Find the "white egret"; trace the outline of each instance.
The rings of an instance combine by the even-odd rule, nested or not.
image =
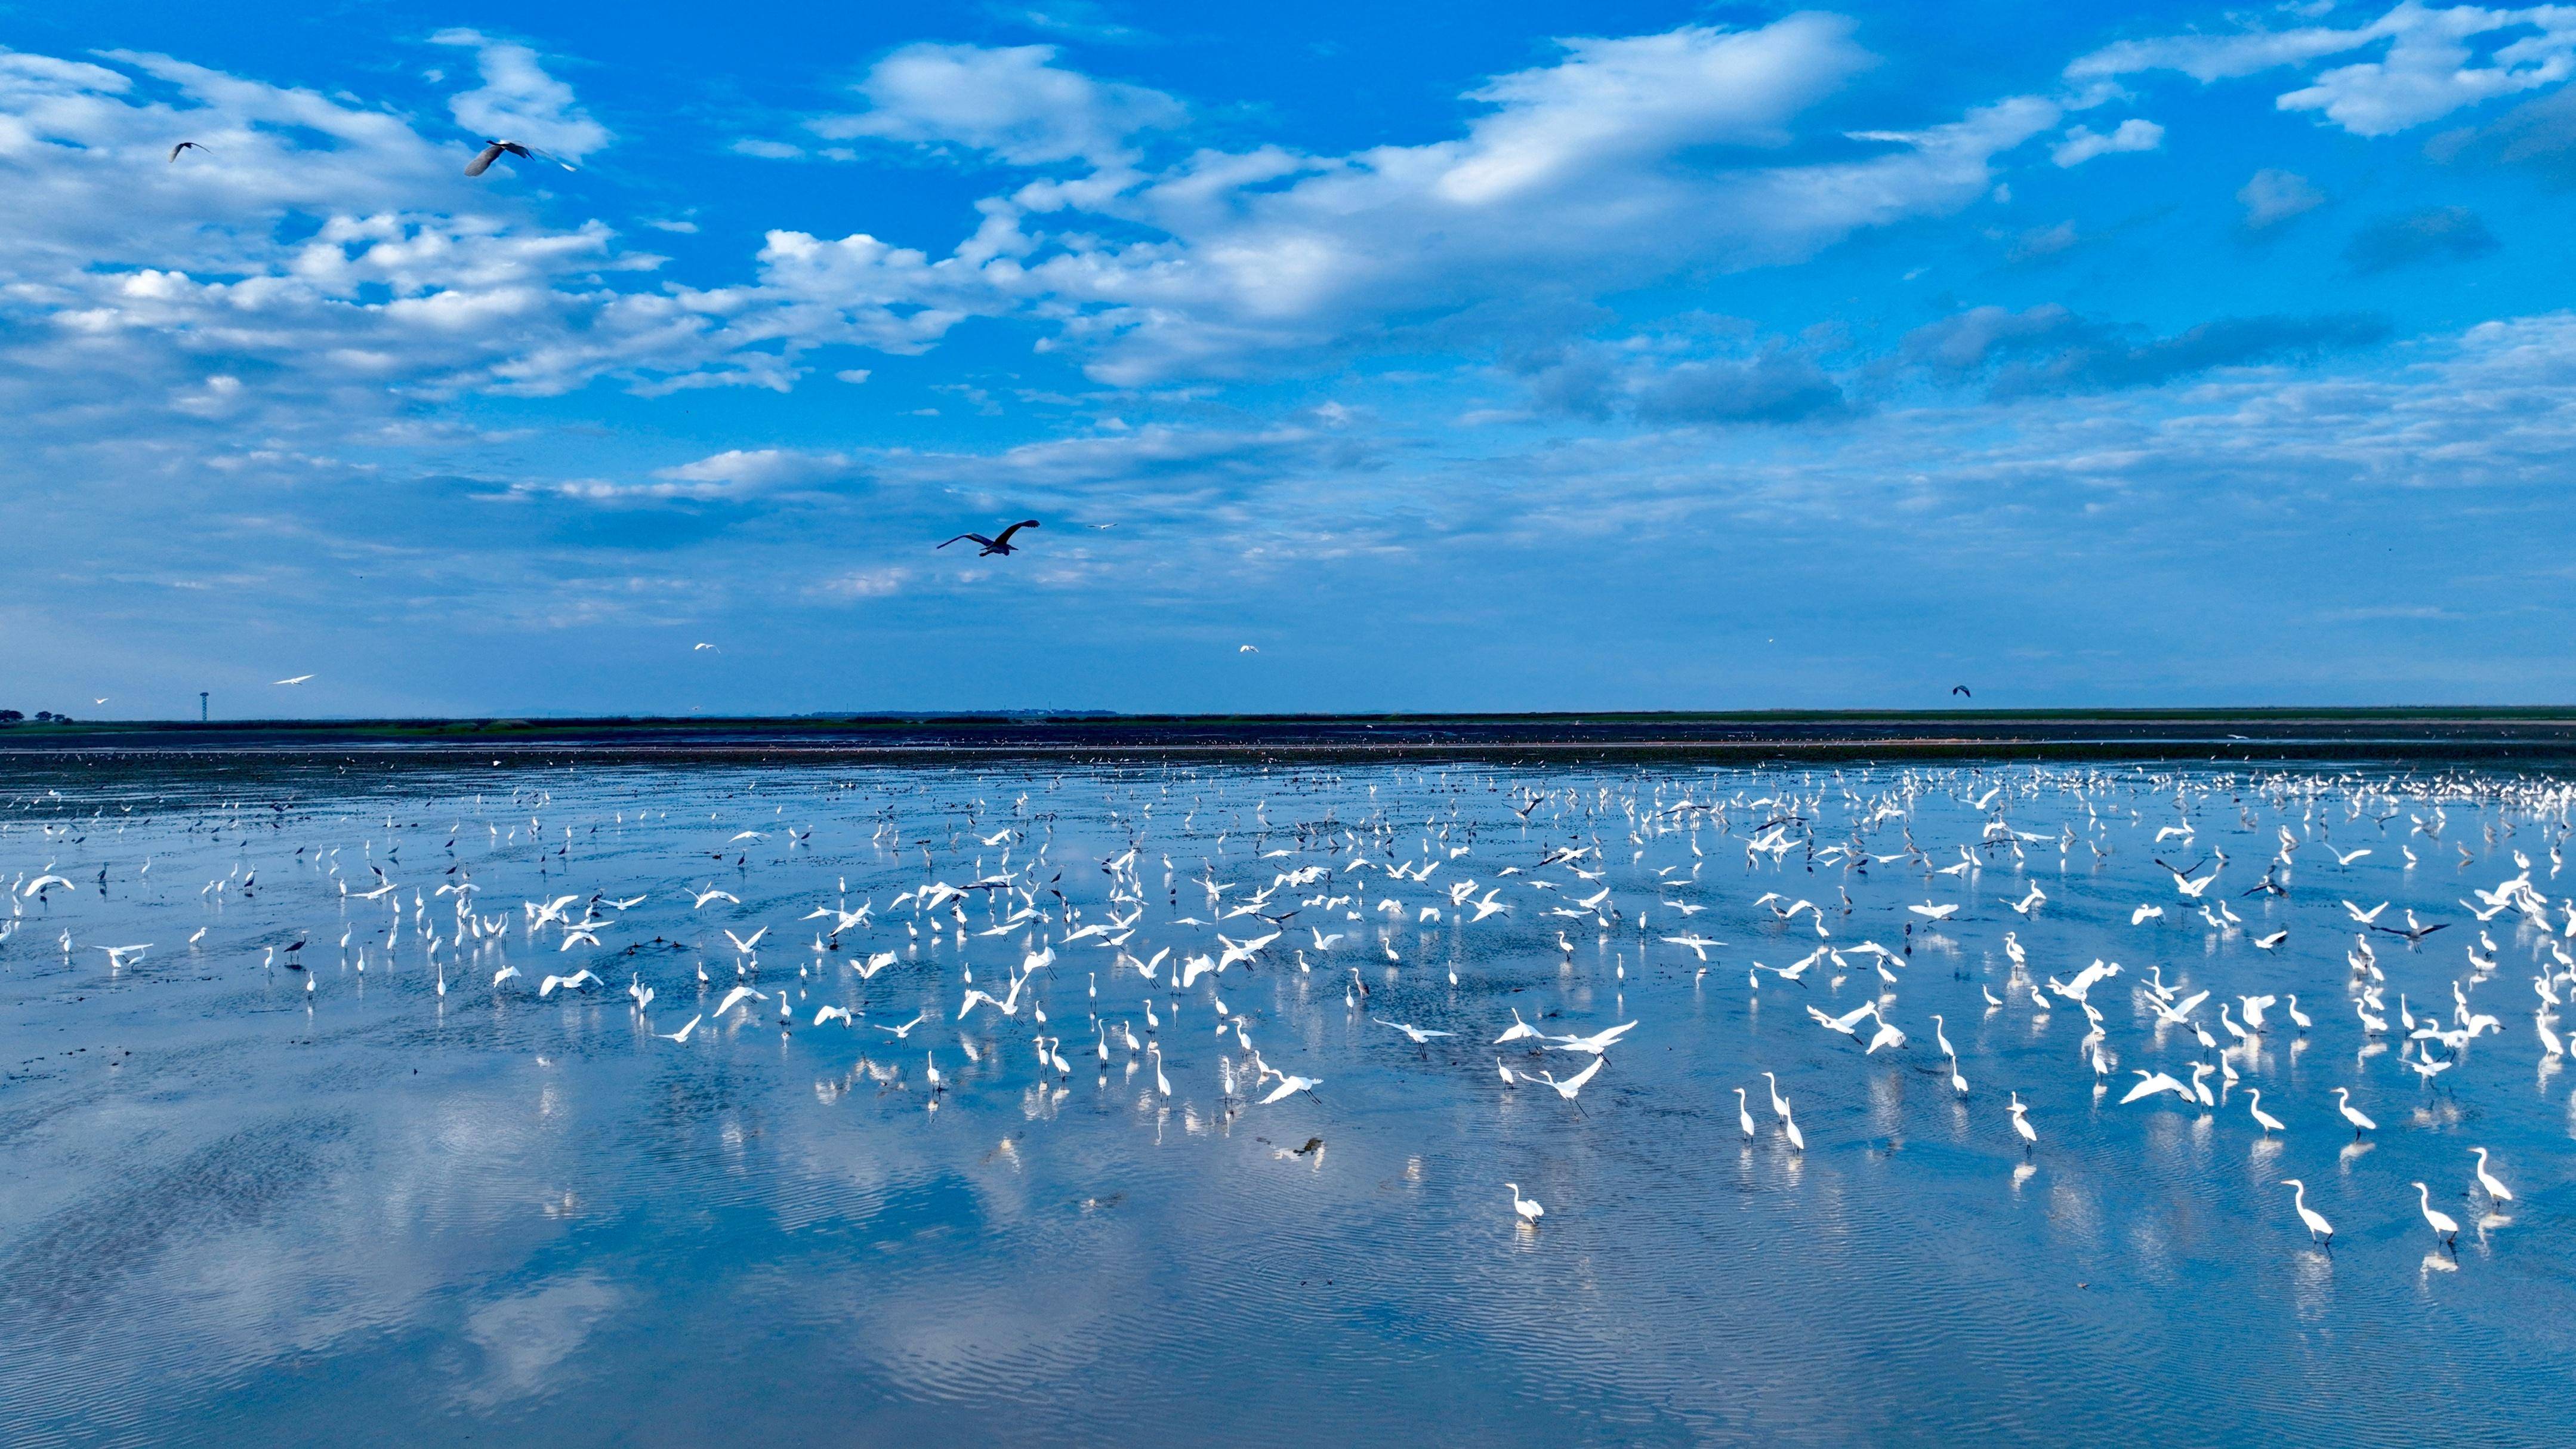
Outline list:
[[[2417,1181],[2410,1184],[2418,1189],[2421,1214],[2439,1239],[2450,1245],[2455,1245],[2459,1226],[2458,1222],[2448,1215],[2432,1208],[2429,1201],[2429,1189],[2424,1182]]]
[[[2143,1079],[2122,1098],[2120,1104],[2124,1105],[2161,1092],[2170,1092],[2188,1101],[2197,1101],[2197,1094],[2181,1081],[2161,1071],[2135,1070],[2133,1074]]]
[[[2280,1184],[2294,1188],[2294,1208],[2311,1234],[2312,1242],[2321,1240],[2330,1246],[2334,1230],[2331,1224],[2319,1213],[2307,1207],[2304,1202],[2304,1182],[2294,1179],[2283,1179]]]
[[[2514,1201],[2514,1194],[2491,1173],[2488,1165],[2489,1151],[2481,1145],[2471,1149],[2477,1160],[2475,1175],[2480,1185],[2488,1194],[2492,1202],[2499,1204]]]
[[[2249,1111],[2252,1117],[2266,1133],[2285,1131],[2283,1122],[2260,1108],[2261,1089],[2249,1089]]]

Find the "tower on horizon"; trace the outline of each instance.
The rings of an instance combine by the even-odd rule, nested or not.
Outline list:
[[[201,723],[207,722],[209,717],[208,710],[208,691],[200,691],[201,713]]]

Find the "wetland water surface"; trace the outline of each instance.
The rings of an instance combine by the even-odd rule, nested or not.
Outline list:
[[[0,870],[11,892],[0,966],[0,1439],[12,1444],[595,1443],[1274,1444],[2540,1442],[2564,1437],[2576,1355],[2570,1080],[2544,1042],[2568,993],[2564,783],[2455,770],[1088,765],[1083,768],[432,764],[364,759],[8,770]],[[1595,1060],[1547,1041],[1634,1023],[1571,1102],[1549,1087]],[[2119,1101],[2144,1070],[2188,1080],[2197,1062],[2213,1099]],[[2415,1180],[2462,1229],[2445,1248],[2419,1211]],[[2284,1178],[2337,1229],[2313,1245]],[[2277,998],[2242,1042],[2243,996]],[[2357,1141],[2333,1089],[2378,1123]],[[1785,1141],[1767,1069],[1806,1142]],[[2515,1198],[2477,1185],[2476,1146]],[[1507,1181],[1546,1212],[1524,1227]]]

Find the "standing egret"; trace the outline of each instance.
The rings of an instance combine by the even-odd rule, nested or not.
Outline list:
[[[1513,1196],[1513,1209],[1522,1223],[1535,1224],[1544,1214],[1545,1208],[1536,1200],[1523,1197],[1516,1183],[1506,1183]]]
[[[2429,1189],[2425,1183],[2418,1181],[2409,1184],[2419,1189],[2419,1202],[2422,1215],[2440,1240],[2445,1241],[2446,1245],[2455,1246],[2459,1223],[2448,1215],[2430,1207],[2429,1198]]]
[[[1749,1098],[1745,1088],[1739,1087],[1735,1089],[1739,1097],[1739,1125],[1742,1135],[1749,1144],[1756,1136],[1756,1124],[1749,1110]]]
[[[2026,1107],[2018,1101],[2017,1091],[2012,1093],[2008,1108],[2015,1131],[2024,1141],[2026,1154],[2035,1146],[2037,1139],[2035,1131],[2028,1122],[2026,1116]]]
[[[2355,1127],[2355,1141],[2359,1140],[2363,1131],[2376,1129],[2376,1123],[2349,1103],[2350,1088],[2340,1087],[2333,1090],[2338,1097],[2340,1114]]]
[[[2294,1188],[2294,1208],[2310,1232],[2313,1241],[2322,1240],[2330,1247],[2334,1230],[2331,1224],[2319,1213],[2306,1207],[2304,1203],[2304,1182],[2294,1179],[2283,1179],[2280,1184]]]
[[[2252,1117],[2266,1133],[2285,1131],[2284,1125],[2276,1118],[2260,1108],[2260,1089],[2249,1089],[2249,1111]]]
[[[2515,1195],[2492,1175],[2488,1167],[2489,1150],[2479,1145],[2471,1149],[2477,1159],[2476,1176],[2481,1186],[2488,1194],[2493,1203],[2499,1204],[2513,1201]]]

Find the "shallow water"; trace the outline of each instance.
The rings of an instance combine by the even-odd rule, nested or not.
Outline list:
[[[2533,1017],[2550,937],[2510,910],[2488,923],[2498,964],[2473,973],[2467,893],[2514,876],[2519,849],[2548,897],[2567,798],[2551,780],[2413,771],[1812,770],[1436,767],[957,769],[446,764],[360,759],[0,774],[0,863],[20,913],[0,955],[0,1440],[13,1444],[537,1442],[1316,1443],[2534,1442],[2559,1436],[2576,1345],[2569,1074],[2547,1069]],[[2373,935],[2389,1001],[2451,1015],[2451,983],[2500,1021],[2429,1088],[2354,1017],[2345,898],[2452,924],[2420,945]],[[2274,1015],[2217,1109],[2119,1101],[2133,1070],[2219,1060],[2147,1006],[2148,968],[2208,1000],[2296,991],[2312,1029]],[[1124,915],[1103,865],[1135,845],[1144,910],[1123,953],[1186,957],[1265,923],[1176,924],[1308,864],[1336,874],[1272,897],[1285,934],[1258,958],[1173,993],[1067,929]],[[1574,1106],[1495,1067],[1568,1074],[1588,1058],[1488,1044],[1516,1010],[1551,1033],[1639,1022]],[[1043,920],[991,937],[997,892],[925,916],[897,893],[1024,867]],[[2119,960],[2094,993],[2118,1072],[2097,1096],[2075,1004],[2034,1009],[2033,983]],[[1252,1072],[1218,999],[1269,1065],[1322,1082],[1273,1106],[1221,1100],[1221,1071]],[[2211,930],[2153,857],[2187,865],[2219,848],[2236,926]],[[646,897],[570,950],[523,900]],[[1911,1040],[1874,1056],[1809,1019],[1876,1000]],[[958,1013],[963,971],[999,995],[1026,953],[1054,945],[1008,1016]],[[818,957],[811,909],[843,900],[875,911]],[[2466,1230],[2441,1251],[2406,1185],[2419,1177]],[[1512,910],[1463,924],[1444,887],[1470,877]],[[1093,1013],[1161,1045],[1155,1058],[1097,1051]],[[771,996],[668,1042],[741,979]],[[1791,1100],[1807,1149],[1791,1151],[1766,1104],[1765,1068]],[[2518,1199],[2495,1212],[2470,1175],[2481,1144]],[[2332,1250],[2309,1243],[2282,1177],[2336,1224]],[[1355,839],[1376,866],[1440,861],[1428,884],[1349,869]],[[2287,896],[2249,895],[2288,826]],[[500,935],[457,943],[454,882]],[[1910,833],[1929,861],[1815,858],[1840,842],[1895,855]],[[586,965],[607,984],[537,998],[535,980]],[[1779,859],[1745,850],[1775,815],[1799,818]],[[2024,834],[1944,876],[1995,818]],[[1597,839],[1596,884],[1542,858]],[[1547,915],[1606,886],[1614,923]],[[2337,1085],[2380,1124],[2361,1144],[2334,1111]],[[1866,938],[1900,949],[1893,986],[1850,949]],[[1843,950],[1793,985],[1767,974],[1824,944]],[[1772,890],[1825,907],[1785,923],[1754,899]],[[752,972],[721,932],[768,928]],[[2025,1153],[2004,1106],[2017,1090],[2040,1141]],[[1546,1206],[1535,1229],[1516,1222],[1506,1180]],[[2246,1112],[2249,1087],[2288,1129],[2266,1139]],[[1372,1017],[1454,1032],[1418,1048]],[[1951,1092],[1934,1012],[1972,1089]],[[1735,1088],[1748,1088],[1759,1137],[1738,1135]],[[1664,936],[1713,936],[1707,968]],[[301,937],[305,972],[263,962]],[[1042,1032],[1074,1070],[1041,1067]]]

